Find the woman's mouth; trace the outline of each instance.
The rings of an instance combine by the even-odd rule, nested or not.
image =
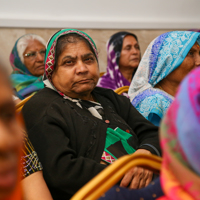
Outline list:
[[[135,59],[131,59],[131,61],[139,61],[139,58],[133,58]]]
[[[36,68],[38,69],[44,69],[44,65],[41,65]]]
[[[11,169],[7,169],[3,170],[0,171],[0,188],[3,189],[9,189],[13,188],[16,184],[17,180],[17,167],[12,167]]]
[[[78,83],[82,84],[87,83],[91,81],[91,79],[84,79],[77,82]]]

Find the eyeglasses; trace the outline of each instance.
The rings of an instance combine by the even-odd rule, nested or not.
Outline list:
[[[24,56],[30,59],[31,60],[36,59],[38,53],[42,56],[44,57],[46,52],[46,50],[42,49],[42,50],[28,53],[27,52]]]

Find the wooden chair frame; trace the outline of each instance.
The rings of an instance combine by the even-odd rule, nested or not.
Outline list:
[[[84,186],[70,199],[73,200],[81,200],[85,199],[89,200],[93,200],[97,199],[119,181],[123,177],[125,173],[133,167],[137,167],[136,166],[151,170],[155,172],[155,173],[159,173],[161,166],[162,159],[159,157],[154,155],[138,154],[134,154],[130,155],[127,155],[122,157],[118,160],[116,161],[105,169],[96,176]]]
[[[21,111],[24,105],[33,95],[31,95],[27,97],[17,104],[15,107],[17,113]]]
[[[120,95],[125,92],[127,93],[129,89],[129,86],[125,86],[118,88],[115,90],[114,90],[116,93]]]

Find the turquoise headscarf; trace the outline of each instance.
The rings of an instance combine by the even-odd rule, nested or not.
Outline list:
[[[152,41],[146,50],[143,56],[136,73],[131,83],[130,88],[128,94],[132,103],[141,114],[147,119],[156,125],[159,125],[160,121],[163,117],[165,115],[166,111],[174,99],[171,95],[157,88],[153,87],[158,83],[178,67],[183,61],[187,55],[192,46],[197,42],[200,44],[200,33],[196,32],[186,31],[174,31],[172,32],[164,33]]]
[[[26,36],[27,35],[24,35],[17,40],[14,46],[10,55],[10,62],[12,66],[13,70],[12,74],[11,75],[11,79],[13,86],[14,87],[16,91],[16,95],[21,99],[23,99],[32,94],[38,91],[43,88],[44,88],[44,85],[42,80],[42,76],[39,77],[33,76],[22,62],[19,56],[17,49],[17,44],[20,39]]]

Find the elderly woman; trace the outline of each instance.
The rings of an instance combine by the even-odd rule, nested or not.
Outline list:
[[[128,32],[119,32],[111,36],[111,37],[107,44],[107,73],[106,73],[100,78],[98,83],[97,86],[105,88],[113,89],[114,90],[120,87],[125,86],[129,86],[131,82],[133,76],[139,64],[141,56],[140,53],[140,49],[136,35],[133,34]]]
[[[44,58],[46,49],[45,47],[45,43],[44,39],[37,35],[33,34],[26,34],[18,39],[15,44],[11,53],[10,58],[10,62],[12,66],[13,70],[12,74],[11,75],[11,79],[17,96],[21,99],[23,99],[28,96],[38,91],[43,88],[44,88],[44,85],[42,81],[42,76],[44,72]]]
[[[134,153],[160,154],[158,135],[157,128],[147,120],[134,108],[126,97],[120,96],[115,93],[111,90],[95,87],[99,78],[98,56],[95,44],[91,38],[85,33],[81,31],[73,29],[64,29],[53,35],[48,44],[45,60],[45,72],[44,83],[46,87],[36,94],[27,102],[22,110],[30,139],[36,150],[44,168],[44,177],[54,199],[60,200],[69,198],[81,187],[108,165],[123,155]],[[140,168],[135,168],[126,173],[120,184],[125,187],[130,184],[130,188],[139,188],[149,184],[152,178],[152,172]]]
[[[200,40],[199,33],[195,32],[181,31],[174,31],[172,32],[164,33],[152,41],[148,47],[141,61],[137,71],[131,84],[128,94],[132,103],[141,114],[155,125],[159,126],[160,121],[166,112],[167,109],[174,99],[174,96],[180,83],[187,74],[194,68],[200,65],[200,46],[199,48]]]
[[[16,119],[15,106],[12,97],[12,88],[7,75],[3,68],[0,65],[0,124],[1,122],[0,131],[0,195],[0,200],[22,200],[21,185],[23,190],[23,199],[28,200],[52,200],[52,198],[45,182],[43,178],[42,172],[42,168],[35,151],[26,134],[24,134],[24,143],[22,141],[22,125],[21,116],[18,114]],[[24,144],[23,154],[21,152],[22,144]],[[20,179],[24,179],[21,182],[20,186]],[[21,168],[18,167],[21,165]]]
[[[158,179],[152,184],[147,187],[140,190],[134,190],[130,191],[125,188],[119,188],[116,186],[107,192],[100,200],[110,200],[114,199],[127,200],[138,200],[142,199],[147,200],[152,200],[156,199],[161,200],[190,200],[200,200],[200,159],[199,161],[200,153],[200,148],[199,144],[200,134],[200,97],[200,67],[191,72],[184,80],[181,84],[180,88],[176,97],[169,109],[161,124],[160,135],[161,141],[161,145],[163,152],[163,161],[161,171],[161,185]]]

